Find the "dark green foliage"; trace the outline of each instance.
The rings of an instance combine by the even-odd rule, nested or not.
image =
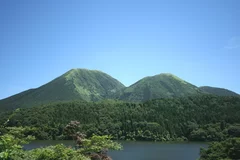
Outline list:
[[[240,138],[231,138],[221,142],[217,142],[211,143],[208,149],[201,149],[200,154],[201,155],[200,160],[239,160],[240,158]]]
[[[229,126],[228,133],[229,135],[233,137],[240,137],[240,125],[234,125],[230,127]]]
[[[9,110],[17,108],[37,106],[38,105],[47,104],[51,102],[66,101],[76,100],[95,101],[104,99],[110,97],[110,95],[114,93],[118,90],[124,87],[120,82],[103,72],[99,71],[83,69],[72,69],[66,73],[50,82],[36,89],[32,89],[7,98],[0,101],[0,110],[8,109]]]
[[[203,86],[198,88],[203,92],[215,95],[222,96],[237,96],[239,97],[240,95],[234,92],[227,89],[214,87],[207,86]]]
[[[80,101],[51,104],[39,107],[25,108],[22,109],[9,121],[8,126],[27,126],[36,127],[38,130],[32,134],[38,139],[66,139],[70,138],[63,135],[65,126],[69,121],[76,120],[81,122],[82,126],[81,130],[89,137],[94,134],[99,135],[111,135],[116,139],[167,141],[170,140],[181,140],[188,139],[194,141],[219,141],[229,137],[238,135],[238,130],[232,128],[240,124],[240,98],[236,97],[221,97],[209,95],[199,96],[152,100],[142,103],[130,103],[110,100],[99,102],[86,102]]]
[[[204,125],[196,129],[195,129],[190,133],[189,140],[194,141],[220,141],[226,139],[228,135],[226,131],[226,130],[220,128],[220,125],[222,124],[217,123],[215,124],[210,124]]]

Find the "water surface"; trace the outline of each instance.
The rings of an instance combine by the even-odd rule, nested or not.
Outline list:
[[[109,155],[111,156],[113,160],[195,160],[200,157],[199,156],[199,152],[201,147],[207,147],[206,143],[170,143],[148,142],[130,142],[122,141],[120,142],[123,146],[123,150],[121,151],[109,151]],[[35,141],[25,146],[25,149],[31,149],[35,148],[40,147],[62,143],[68,146],[69,145],[70,146],[74,144],[73,141]]]

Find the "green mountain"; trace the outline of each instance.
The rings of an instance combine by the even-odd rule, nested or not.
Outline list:
[[[28,107],[60,101],[82,100],[89,101],[94,101],[101,100],[107,98],[112,94],[121,89],[124,88],[124,85],[118,81],[107,74],[100,71],[83,69],[72,69],[61,76],[44,85],[40,87],[35,89],[31,89],[2,100],[0,102],[0,109],[12,109],[20,107]]]
[[[134,84],[117,92],[115,96],[116,96],[117,99],[131,101],[136,102],[150,100],[148,99],[167,98],[178,97],[182,96],[198,94],[202,92],[195,86],[179,78],[178,77],[168,73],[163,73],[154,76],[146,77],[140,80]]]
[[[0,100],[0,110],[11,110],[16,108],[37,106],[54,102],[65,101],[79,100],[86,101],[97,101],[105,99],[116,99],[126,101],[137,102],[141,102],[146,101],[151,99],[166,98],[170,98],[186,96],[200,94],[211,94],[223,96],[239,96],[239,95],[231,91],[225,89],[210,87],[198,87],[183,80],[172,74],[164,73],[153,76],[146,77],[138,81],[132,85],[128,87],[126,87],[121,83],[107,74],[100,71],[95,70],[81,69],[72,69],[59,77],[46,84],[35,89],[31,89],[12,96],[4,99]]]
[[[216,95],[221,96],[240,96],[240,95],[234,92],[227,89],[214,87],[207,86],[203,86],[198,88],[203,92]]]

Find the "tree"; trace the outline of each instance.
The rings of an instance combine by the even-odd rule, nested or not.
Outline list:
[[[59,144],[54,146],[50,146],[42,148],[39,148],[28,151],[23,150],[23,145],[28,143],[35,138],[29,135],[30,132],[36,128],[24,127],[5,127],[8,131],[4,134],[0,136],[0,159],[3,160],[43,160],[41,159],[48,160],[64,160],[68,159],[75,160],[94,160],[98,157],[98,160],[112,160],[107,154],[108,149],[113,149],[118,150],[123,147],[119,144],[112,141],[110,136],[97,136],[95,135],[88,139],[85,138],[85,135],[80,132],[79,133],[80,123],[76,121],[71,121],[65,128],[65,132],[70,136],[71,136],[76,143],[76,148],[71,148],[67,147],[62,144]]]
[[[230,160],[235,160],[240,159],[240,138],[231,138],[221,142],[217,142],[211,143],[207,149],[203,149],[203,147],[200,151],[200,160],[215,160],[219,159]]]
[[[77,121],[72,121],[64,128],[65,132],[71,136],[76,143],[76,147],[79,151],[80,153],[89,157],[94,160],[94,159],[103,160],[108,160],[112,159],[107,155],[107,153],[109,149],[115,150],[119,150],[123,147],[121,145],[111,140],[112,137],[110,136],[104,135],[106,136],[101,136],[93,135],[91,138],[87,139],[85,138],[85,134],[82,133],[78,131],[80,127],[80,123]]]

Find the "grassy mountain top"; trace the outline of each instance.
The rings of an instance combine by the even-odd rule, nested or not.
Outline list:
[[[216,95],[221,96],[240,96],[240,95],[234,92],[227,89],[214,87],[207,86],[203,86],[198,88],[203,92]]]
[[[132,101],[145,101],[150,99],[163,98],[169,98],[182,96],[196,94],[200,93],[199,89],[195,86],[170,73],[163,73],[153,76],[149,76],[144,78],[140,80],[134,84],[118,92],[116,96],[118,99]]]
[[[107,98],[110,94],[114,93],[125,86],[117,80],[113,78],[107,74],[103,72],[95,70],[81,69],[73,69],[63,75],[66,81],[66,84],[71,84],[75,86],[75,88],[74,88],[77,93],[81,95],[85,95],[89,96],[96,95],[95,99],[93,98],[84,98],[87,100],[99,100],[103,98]]]
[[[106,98],[111,94],[115,93],[118,90],[124,87],[124,85],[118,81],[107,74],[100,71],[84,69],[72,69],[48,83],[35,89],[29,90],[7,98],[0,101],[0,109],[6,108],[8,109],[12,109],[20,107],[27,107],[55,102],[59,101],[82,100],[91,101],[95,101],[100,100]]]

